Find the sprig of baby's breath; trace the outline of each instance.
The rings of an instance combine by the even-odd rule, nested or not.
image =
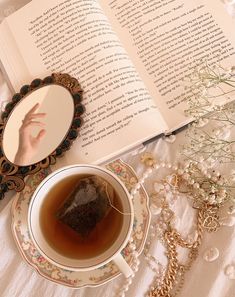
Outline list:
[[[212,204],[220,204],[227,200],[234,201],[235,191],[235,172],[232,168],[229,173],[225,175],[219,172],[228,172],[230,167],[235,164],[235,141],[232,137],[235,126],[235,102],[232,100],[235,99],[235,66],[228,69],[219,65],[210,66],[204,62],[201,66],[197,66],[191,76],[187,77],[187,83],[186,87],[188,96],[188,108],[185,112],[187,116],[191,117],[195,120],[190,126],[186,134],[188,142],[183,148],[182,152],[188,161],[189,173],[190,177],[199,187],[201,192],[194,186],[192,191],[193,197],[197,197],[197,200],[203,201]]]

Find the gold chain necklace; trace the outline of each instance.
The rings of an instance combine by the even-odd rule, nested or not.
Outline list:
[[[197,238],[192,244],[183,239],[179,233],[176,229],[172,227],[171,222],[172,217],[173,217],[173,213],[165,199],[163,206],[163,210],[168,212],[172,214],[171,218],[167,221],[167,227],[164,233],[163,239],[167,252],[168,264],[166,272],[163,280],[160,286],[153,287],[149,293],[149,297],[175,297],[183,286],[185,273],[190,269],[195,259],[197,258],[200,245],[202,241],[202,237],[204,229],[209,232],[213,232],[217,230],[219,226],[217,211],[218,213],[218,207],[205,204],[199,209],[197,209]],[[180,264],[178,258],[177,247],[180,247],[188,249],[188,260],[186,264]]]

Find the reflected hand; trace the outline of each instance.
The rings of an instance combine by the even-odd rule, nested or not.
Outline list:
[[[19,144],[17,152],[15,158],[15,163],[18,165],[26,165],[30,164],[30,162],[33,156],[37,153],[39,145],[42,139],[45,136],[46,130],[42,128],[34,138],[31,134],[31,128],[33,127],[37,127],[44,128],[45,124],[38,120],[40,118],[44,118],[46,114],[47,113],[35,113],[39,106],[38,102],[33,108],[29,110],[29,111],[25,116],[22,122],[22,124],[19,130]]]

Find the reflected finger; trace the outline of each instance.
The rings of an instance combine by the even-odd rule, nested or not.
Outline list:
[[[35,113],[30,115],[27,117],[27,121],[28,119],[41,118],[46,116],[46,113]]]
[[[29,127],[45,127],[45,123],[44,123],[37,121],[29,121],[23,124],[24,128]]]
[[[41,130],[40,130],[36,137],[36,138],[39,142],[45,135],[46,133],[46,131],[47,130],[43,129]]]
[[[47,113],[39,113],[35,114],[29,115],[22,120],[22,122],[25,126],[26,125],[34,119],[40,118],[44,118],[46,114]]]
[[[39,103],[38,103],[34,105],[26,114],[23,120],[23,122],[29,119],[32,114],[34,114],[34,112],[38,109],[39,105]]]
[[[26,116],[33,113],[38,109],[39,105],[39,103],[36,103],[28,112],[26,115]]]

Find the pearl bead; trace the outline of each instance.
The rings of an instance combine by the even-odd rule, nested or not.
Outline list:
[[[183,176],[184,179],[187,180],[188,180],[190,176],[188,175],[190,174],[184,173]]]
[[[182,169],[178,169],[178,173],[179,175],[183,175],[184,171]]]
[[[166,165],[163,161],[161,164],[161,168],[162,166],[164,168]]]
[[[186,167],[184,168],[188,168],[190,165],[190,161],[186,161],[184,166]]]
[[[158,170],[160,168],[159,164],[155,164],[154,167],[154,169]]]
[[[124,286],[123,288],[124,292],[127,292],[129,288],[128,284],[127,286]]]
[[[134,189],[131,191],[131,195],[134,196],[136,195],[137,191],[138,190]]]
[[[139,269],[139,267],[134,267],[133,270],[135,272],[137,272]]]
[[[138,185],[137,183],[135,187],[138,191],[139,190],[141,186],[138,182]]]
[[[132,283],[132,278],[128,278],[127,281],[128,285],[131,285]]]
[[[131,254],[135,257],[138,257],[138,252],[135,251]]]
[[[131,250],[135,250],[136,247],[135,244],[131,243],[130,245],[129,243],[129,247]]]
[[[143,175],[143,179],[149,178],[148,177],[149,175],[146,171]]]
[[[168,169],[172,168],[172,165],[171,164],[167,164],[167,168],[170,168]]]
[[[146,171],[146,172],[149,176],[153,171],[153,169],[152,168],[148,168]]]
[[[179,167],[175,166],[174,165],[173,170],[177,171],[175,170],[178,170],[178,168]]]

